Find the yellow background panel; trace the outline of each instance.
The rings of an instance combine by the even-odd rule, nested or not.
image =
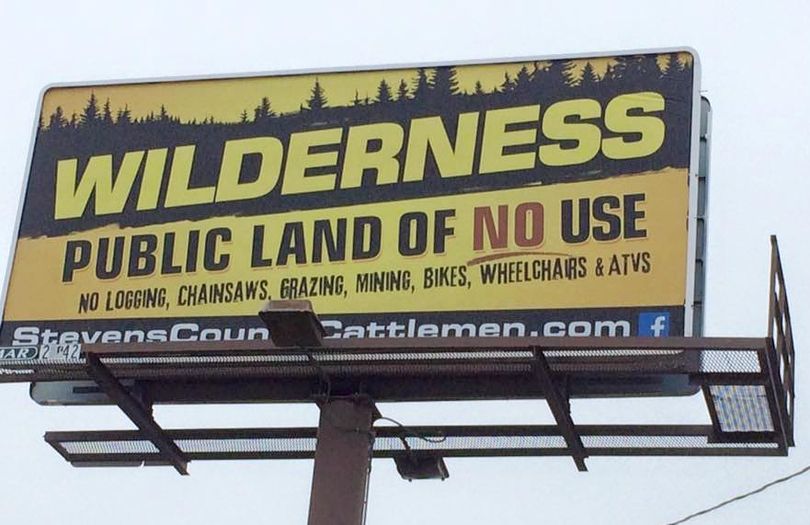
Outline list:
[[[256,301],[188,306],[176,304],[181,285],[265,279],[269,281],[272,298],[278,298],[282,278],[344,275],[347,296],[310,298],[319,314],[425,311],[443,311],[677,305],[685,302],[687,243],[687,170],[669,169],[660,171],[601,180],[477,193],[247,217],[222,217],[199,221],[123,229],[113,226],[56,238],[20,239],[17,246],[5,315],[9,321],[118,318],[138,318],[255,315],[261,305]],[[473,208],[508,204],[512,210],[522,202],[541,202],[545,211],[544,243],[525,251],[556,253],[587,258],[587,277],[574,280],[548,280],[483,286],[479,276],[480,263],[468,266],[469,287],[445,287],[422,290],[422,277],[425,267],[466,265],[475,258],[500,253],[495,250],[473,251]],[[228,268],[217,272],[206,272],[200,268],[193,274],[159,275],[101,281],[95,277],[95,258],[67,284],[61,282],[66,241],[79,238],[93,242],[95,256],[98,238],[149,233],[162,237],[167,231],[176,233],[175,262],[184,260],[185,241],[190,230],[232,229],[232,242],[222,245],[221,252],[231,254]],[[353,217],[378,216],[382,222],[382,252],[373,260],[295,264],[292,259],[285,267],[251,268],[253,225],[265,224],[267,240],[264,252],[273,259],[286,222],[303,221],[310,258],[313,220],[347,218],[350,247]],[[644,193],[646,198],[639,206],[646,218],[637,225],[647,231],[646,238],[605,242],[590,240],[573,246],[562,242],[560,231],[561,200],[623,194]],[[407,257],[398,254],[399,219],[405,212],[422,211],[431,216],[439,209],[455,209],[455,217],[448,223],[456,232],[448,241],[446,253]],[[167,308],[107,311],[102,307],[93,312],[78,314],[79,295],[98,291],[103,300],[108,292],[163,287],[167,290]],[[415,290],[357,294],[355,284],[358,273],[409,270],[412,274]],[[613,254],[649,252],[652,271],[597,277],[594,270],[598,257],[607,262]],[[548,257],[527,253],[497,261],[504,263]],[[521,251],[513,246],[504,251]]]

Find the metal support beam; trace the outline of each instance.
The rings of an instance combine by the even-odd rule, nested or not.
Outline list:
[[[566,400],[560,393],[552,379],[549,366],[542,351],[535,348],[532,368],[544,391],[546,400],[575,463],[579,471],[587,471],[585,460],[587,454],[570,414],[570,408]]]
[[[158,450],[163,458],[167,461],[182,475],[188,475],[187,466],[188,461],[184,454],[155,421],[145,406],[128,392],[101,361],[99,357],[92,353],[86,353],[87,371],[106,394],[110,397],[138,428],[143,434]]]
[[[372,427],[376,409],[371,399],[363,396],[330,399],[320,405],[321,414],[318,428],[308,525],[360,525],[364,524],[374,438]]]

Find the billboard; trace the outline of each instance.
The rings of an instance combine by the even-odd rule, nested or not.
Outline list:
[[[357,70],[50,87],[44,92],[6,293],[0,344],[223,340],[267,338],[256,312],[267,299],[309,299],[334,337],[689,335],[691,325],[695,247],[695,184],[698,100],[698,58],[688,50]]]

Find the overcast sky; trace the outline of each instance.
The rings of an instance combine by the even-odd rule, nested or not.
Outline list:
[[[14,225],[40,90],[50,83],[499,58],[683,46],[696,48],[702,63],[702,89],[713,105],[706,335],[765,336],[769,233],[779,235],[793,312],[798,358],[797,446],[788,458],[592,458],[589,473],[577,473],[570,458],[448,460],[451,477],[446,482],[403,483],[390,460],[376,460],[372,474],[368,523],[372,524],[473,523],[666,523],[810,464],[803,396],[810,369],[802,352],[808,349],[807,322],[810,315],[808,221],[810,189],[808,131],[810,70],[807,26],[810,10],[806,2],[590,1],[549,3],[533,1],[401,2],[176,2],[145,0],[137,2],[0,2],[0,178],[0,256],[4,261],[15,236]],[[27,385],[0,385],[0,519],[4,523],[158,524],[163,523],[305,523],[312,465],[309,461],[192,463],[190,477],[182,478],[170,469],[73,469],[41,440],[46,430],[131,428],[131,424],[113,408],[43,408],[29,400]],[[552,421],[542,402],[382,406],[384,413],[409,424],[462,423],[546,423]],[[317,411],[304,405],[261,407],[158,407],[156,416],[164,426],[266,426],[317,425]],[[574,401],[573,416],[580,423],[613,422],[708,423],[702,396],[677,400]],[[693,522],[746,524],[806,522],[810,474]]]

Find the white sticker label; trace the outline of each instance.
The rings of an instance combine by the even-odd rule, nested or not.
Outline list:
[[[78,361],[81,357],[81,345],[78,343],[72,343],[70,344],[53,344],[41,345],[39,359],[49,361]]]

